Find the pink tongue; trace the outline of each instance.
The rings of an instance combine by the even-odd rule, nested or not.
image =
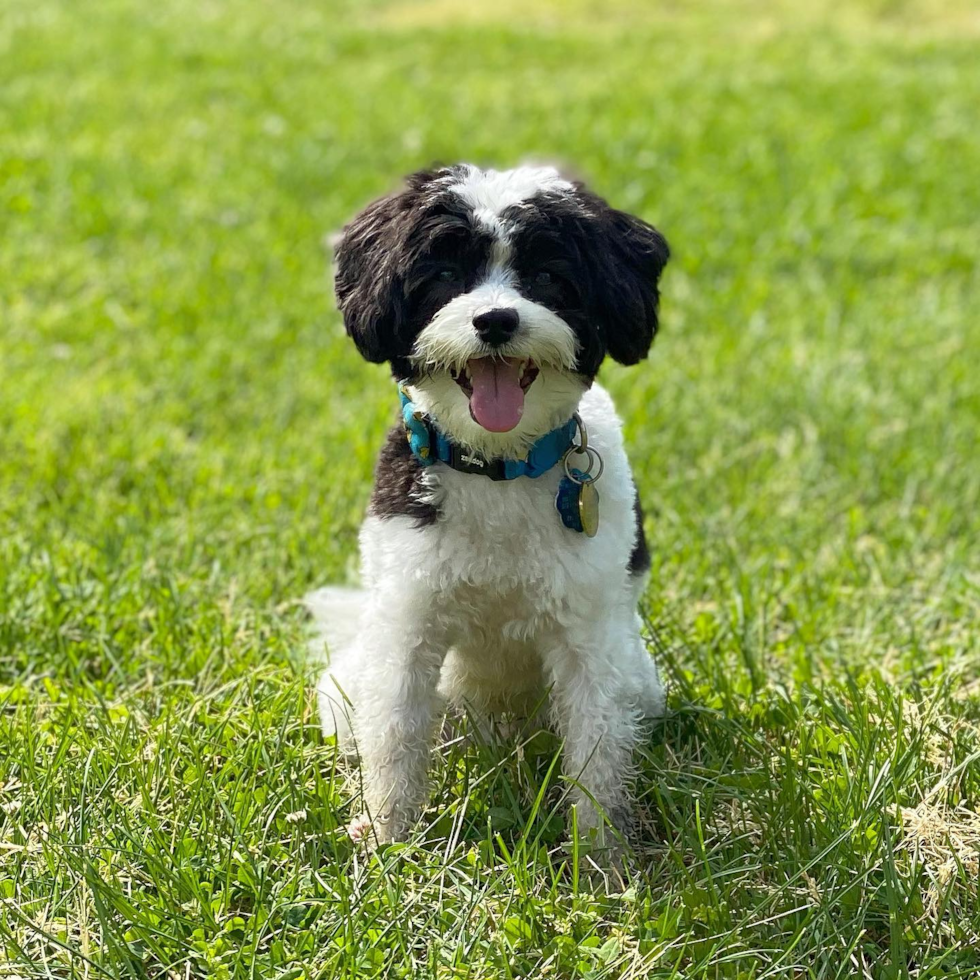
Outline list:
[[[471,416],[485,429],[495,432],[506,432],[517,426],[523,414],[524,394],[519,381],[519,360],[514,358],[498,359],[485,357],[469,360],[468,365],[472,388],[470,403]]]

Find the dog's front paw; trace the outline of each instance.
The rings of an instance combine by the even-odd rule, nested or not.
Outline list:
[[[627,805],[600,812],[590,802],[577,805],[569,828],[572,838],[564,846],[569,856],[576,855],[580,881],[587,882],[590,888],[610,895],[622,892],[638,869],[638,859],[632,847],[633,832],[635,827],[635,815],[631,807]]]
[[[620,894],[625,891],[640,869],[635,853],[629,848],[618,845],[599,849],[589,849],[579,855],[579,881],[594,891],[609,895]]]
[[[628,848],[635,837],[637,824],[636,815],[630,803],[623,803],[604,810],[599,808],[591,801],[583,801],[574,805],[572,818],[569,827],[574,827],[580,842],[595,850]]]

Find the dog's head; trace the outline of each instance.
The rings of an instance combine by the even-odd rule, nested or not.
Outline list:
[[[646,355],[657,328],[658,280],[669,254],[665,238],[650,225],[612,207],[577,183],[566,181],[554,169],[526,167],[500,172],[463,165],[412,175],[404,189],[370,205],[346,227],[337,248],[336,290],[346,329],[367,361],[390,362],[394,376],[408,387],[413,401],[456,441],[488,455],[518,453],[571,415],[607,353],[623,364],[634,364]]]

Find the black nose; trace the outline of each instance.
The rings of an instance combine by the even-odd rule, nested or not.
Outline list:
[[[498,308],[479,314],[473,318],[473,324],[479,338],[484,342],[492,346],[497,346],[501,345],[511,338],[518,328],[520,319],[517,310],[510,308]]]

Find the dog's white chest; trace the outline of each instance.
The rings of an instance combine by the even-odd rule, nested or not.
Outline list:
[[[558,479],[557,470],[534,480],[524,477],[511,481],[499,482],[450,471],[439,473],[437,490],[441,519],[431,531],[438,544],[434,560],[442,568],[445,584],[451,587],[453,581],[467,587],[483,587],[498,595],[516,592],[542,600],[554,593],[563,576],[555,574],[565,565],[565,556],[576,547],[579,535],[563,526],[554,503]]]

